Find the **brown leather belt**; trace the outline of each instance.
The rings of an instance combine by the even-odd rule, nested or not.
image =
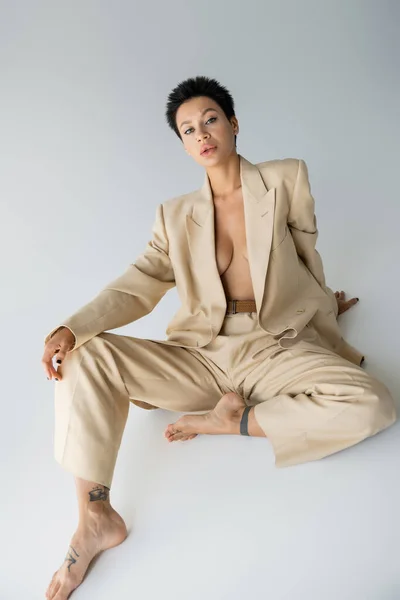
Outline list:
[[[227,300],[227,307],[226,314],[235,314],[241,312],[256,312],[256,304],[254,300]]]

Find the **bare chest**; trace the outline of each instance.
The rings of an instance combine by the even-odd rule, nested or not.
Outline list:
[[[214,201],[215,219],[215,251],[218,269],[221,276],[233,263],[238,264],[244,260],[248,261],[246,238],[243,198],[241,193],[231,199],[221,202],[217,200]]]

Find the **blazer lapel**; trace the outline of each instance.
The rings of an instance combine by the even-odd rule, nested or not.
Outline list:
[[[189,248],[198,281],[201,287],[201,297],[202,301],[214,328],[218,330],[226,312],[226,303],[225,292],[218,271],[215,250],[215,215],[213,197],[207,173],[202,188],[194,193],[191,213],[186,215],[186,228]],[[275,203],[275,188],[267,189],[259,171],[256,166],[240,155],[240,173],[244,206],[245,226],[249,265],[255,297],[257,312],[260,314],[272,240]]]
[[[267,188],[259,171],[255,165],[241,157],[241,173],[245,220],[246,238],[250,270],[258,315],[260,313],[264,292],[273,234],[275,203],[275,187]]]

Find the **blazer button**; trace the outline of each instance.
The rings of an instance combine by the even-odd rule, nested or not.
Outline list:
[[[301,313],[305,312],[305,309],[299,309],[295,312],[300,313]]]

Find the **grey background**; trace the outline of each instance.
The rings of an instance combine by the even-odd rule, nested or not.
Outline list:
[[[168,91],[184,78],[200,74],[218,78],[234,95],[240,127],[237,150],[252,162],[288,157],[304,158],[308,166],[320,233],[317,247],[323,257],[328,285],[360,298],[360,304],[340,318],[345,338],[367,354],[366,369],[383,380],[399,399],[399,187],[399,3],[392,1],[294,1],[200,2],[172,0],[168,3],[103,2],[0,2],[0,142],[1,378],[2,384],[1,453],[1,526],[2,532],[0,597],[8,600],[43,597],[49,580],[62,561],[78,519],[73,479],[53,461],[53,383],[47,381],[40,363],[46,333],[98,293],[104,285],[124,271],[148,242],[157,203],[201,186],[204,172],[189,158],[163,118]],[[166,424],[178,417],[163,411],[148,413],[132,406],[114,479],[111,501],[133,531],[123,544],[101,556],[73,599],[136,596],[141,598],[235,600],[249,594],[253,599],[382,600],[400,598],[398,562],[399,425],[327,460],[282,470],[276,469],[268,440],[202,435],[187,444],[167,444],[162,435]],[[179,306],[176,290],[172,290],[149,316],[117,332],[149,338],[164,338],[167,323]]]

